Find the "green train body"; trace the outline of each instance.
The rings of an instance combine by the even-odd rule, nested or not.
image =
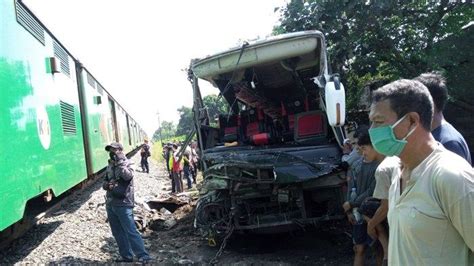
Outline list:
[[[26,204],[29,200],[49,192],[57,196],[97,173],[107,165],[108,156],[104,150],[104,146],[112,141],[120,141],[128,154],[139,147],[146,135],[138,125],[100,84],[61,44],[27,8],[18,0],[0,0],[0,183],[0,232],[24,218]]]

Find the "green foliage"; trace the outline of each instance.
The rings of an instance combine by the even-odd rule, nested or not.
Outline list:
[[[451,3],[447,0],[437,1],[359,1],[337,0],[330,1],[324,0],[293,0],[280,10],[281,17],[280,24],[275,27],[273,33],[278,34],[306,30],[319,30],[324,33],[327,41],[331,67],[334,73],[340,73],[345,82],[348,93],[348,109],[358,108],[358,99],[363,88],[367,85],[383,81],[389,81],[400,78],[411,78],[424,72],[439,68],[439,66],[430,64],[428,55],[432,54],[436,42],[451,34],[456,35],[461,31],[461,27],[474,19],[474,8],[469,4]]]
[[[176,134],[174,135],[185,135],[190,132],[193,126],[193,113],[191,108],[185,106],[181,106],[177,111],[179,112],[180,118],[177,127]]]
[[[163,159],[162,153],[163,149],[162,144],[160,141],[155,141],[157,142],[154,142],[151,148],[151,156],[153,160],[158,161],[163,161],[164,163],[164,157]]]
[[[163,121],[161,124],[161,127],[154,132],[152,139],[154,142],[158,142],[161,140],[165,141],[164,140],[175,136],[176,134],[176,125],[172,122],[167,121]],[[161,137],[160,135],[161,133]]]
[[[219,114],[224,114],[228,112],[228,104],[223,97],[218,98],[220,97],[214,94],[204,96],[203,101],[205,107],[206,105],[211,122],[211,126],[215,126],[216,124],[216,118],[217,120]]]
[[[472,75],[474,67],[474,49],[472,49],[472,45],[474,42],[474,24],[469,27],[467,27],[459,33],[453,34],[434,44],[431,52],[428,58],[429,64],[445,70],[445,76],[447,79],[450,98],[451,101],[462,105],[472,112],[474,109],[474,90],[472,90]]]
[[[214,94],[203,97],[203,102],[205,107],[207,107],[208,113],[211,120],[211,126],[215,126],[215,120],[218,116],[218,114],[223,113],[227,113],[228,105],[224,98],[220,97]],[[181,106],[178,110],[180,117],[177,127],[175,135],[179,136],[180,135],[187,135],[191,131],[194,124],[193,112],[191,108],[185,106]]]

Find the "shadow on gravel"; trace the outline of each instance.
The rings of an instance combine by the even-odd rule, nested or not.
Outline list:
[[[326,226],[318,228],[309,228],[305,231],[298,231],[290,233],[268,234],[235,233],[228,241],[226,248],[216,264],[257,265],[352,265],[353,252],[352,247],[352,240],[344,233],[342,228]],[[151,252],[157,259],[157,263],[173,263],[188,262],[200,264],[207,264],[215,255],[219,247],[210,247],[205,239],[199,235],[193,227],[194,210],[182,218],[172,229],[164,231],[156,231],[146,238],[146,242],[151,244]]]
[[[78,191],[74,193],[68,198],[66,200],[62,205],[62,207],[57,211],[50,215],[48,216],[53,217],[54,217],[56,213],[60,215],[64,213],[73,213],[77,211],[81,206],[91,198],[92,193],[100,189],[102,189],[102,183],[100,178],[96,180],[95,179],[94,183],[90,184],[90,186],[86,188],[81,191]]]
[[[234,234],[229,241],[226,251],[227,251],[220,261],[223,263],[244,262],[254,262],[266,264],[280,263],[299,264],[324,264],[331,265],[350,264],[352,261],[352,244],[350,239],[345,235],[339,232],[329,232],[318,229],[310,229],[306,231],[299,231],[291,233],[271,234]],[[241,261],[242,256],[251,259]]]
[[[95,264],[104,264],[104,262],[103,261],[93,260],[82,258],[78,258],[71,256],[66,256],[55,261],[51,261],[47,264],[50,265],[60,265],[58,264],[64,265],[68,265],[72,264],[76,265]]]
[[[106,243],[100,247],[102,248],[100,248],[102,252],[110,254],[112,257],[117,256],[119,256],[118,251],[118,247],[117,247],[115,239],[112,237],[108,237],[103,240]]]
[[[41,244],[44,239],[58,228],[63,222],[61,221],[56,221],[50,223],[40,224],[36,226],[26,234],[20,238],[15,240],[8,249],[0,251],[0,263],[4,263],[11,264],[21,261],[31,253],[35,249]]]

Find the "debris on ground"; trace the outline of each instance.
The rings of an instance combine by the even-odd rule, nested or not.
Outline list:
[[[10,248],[0,251],[0,264],[103,264],[110,263],[119,258],[118,249],[107,221],[104,199],[105,191],[101,189],[101,181],[85,190],[75,197],[69,199],[62,209],[55,212],[21,238],[15,241]],[[195,206],[199,191],[195,189],[175,195],[171,194],[170,180],[163,165],[150,161],[150,175],[137,170],[135,177],[135,193],[136,205],[134,210],[137,226],[141,231],[147,249],[156,260],[156,264],[178,264],[182,265],[197,264],[209,264],[220,246],[210,247],[207,242],[194,228]],[[347,265],[351,263],[353,255],[351,241],[344,233],[309,232],[281,235],[233,235],[219,259],[218,264],[257,265],[292,265],[296,264]],[[138,165],[140,157],[136,156],[131,159]]]
[[[146,201],[142,200],[138,200],[137,206],[134,210],[135,216],[135,221],[139,230],[143,232],[148,228],[156,231],[169,230],[181,219],[187,214],[191,212],[197,201],[197,192],[185,192],[176,195],[172,194],[163,194],[158,198],[148,198]]]

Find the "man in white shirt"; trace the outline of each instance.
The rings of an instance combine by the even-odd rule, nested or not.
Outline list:
[[[378,152],[388,156],[398,156],[401,160],[403,169],[400,174],[394,176],[389,193],[389,207],[388,218],[390,229],[388,260],[389,265],[474,265],[474,171],[468,163],[457,155],[443,148],[433,137],[430,132],[433,113],[433,103],[428,89],[418,81],[408,80],[398,80],[380,88],[373,93],[371,109],[369,116],[372,126],[369,132],[374,147]]]

